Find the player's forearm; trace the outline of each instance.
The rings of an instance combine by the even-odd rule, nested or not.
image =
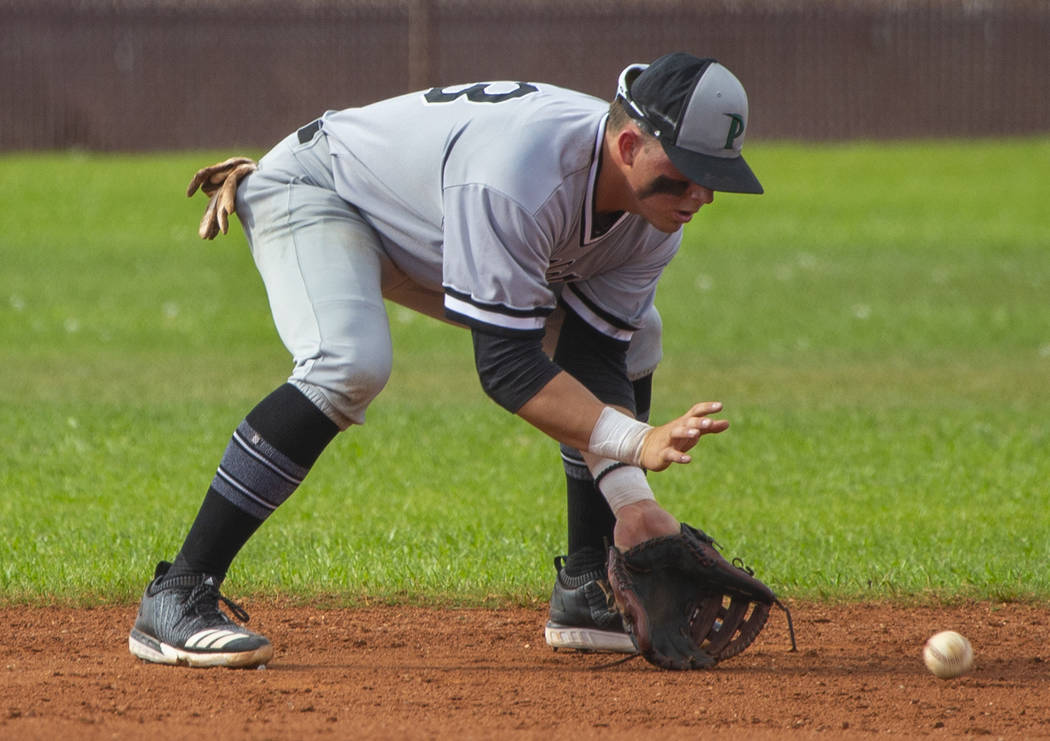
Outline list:
[[[614,407],[614,413],[570,374],[562,372],[552,380],[517,413],[549,435],[580,450],[591,472],[615,514],[628,505],[655,498],[642,470],[638,466],[642,441],[650,426],[634,421],[626,410]]]
[[[521,407],[516,414],[549,436],[563,443],[581,450],[588,449],[591,432],[604,406],[583,384],[564,371],[559,373]]]
[[[559,373],[519,409],[517,414],[531,424],[558,441],[583,451],[591,450],[595,427],[604,410],[609,406],[598,400],[582,383],[564,371]],[[630,415],[629,411],[619,408],[622,413]]]
[[[703,402],[695,404],[683,415],[664,424],[654,427],[636,420],[629,414],[603,404],[570,375],[561,371],[518,409],[519,416],[559,441],[602,458],[625,463],[652,471],[661,471],[673,464],[688,464],[693,458],[686,452],[694,447],[702,435],[720,433],[729,427],[728,421],[708,418],[722,410],[721,402]]]

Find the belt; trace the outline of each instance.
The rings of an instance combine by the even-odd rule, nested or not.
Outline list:
[[[322,119],[318,119],[299,129],[297,133],[298,141],[302,144],[308,143],[322,129],[323,125]]]

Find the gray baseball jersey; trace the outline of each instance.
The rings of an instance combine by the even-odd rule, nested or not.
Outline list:
[[[558,295],[592,326],[607,335],[626,341],[652,303],[659,276],[678,248],[682,233],[664,234],[629,213],[599,234],[594,225],[593,200],[608,102],[546,83],[490,82],[433,89],[392,98],[368,106],[327,113],[322,123],[331,149],[337,193],[356,206],[379,235],[386,253],[409,277],[428,288],[442,292],[449,317],[482,330],[511,335],[541,333]]]

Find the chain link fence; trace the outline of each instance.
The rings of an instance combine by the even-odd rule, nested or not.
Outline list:
[[[83,149],[110,151],[232,147],[263,149],[324,110],[346,107],[429,86],[492,79],[542,80],[610,97],[620,68],[677,49],[718,58],[741,78],[751,98],[751,139],[839,140],[843,139],[1002,136],[1050,131],[1050,2],[1043,0],[503,0],[302,0],[292,3],[269,0],[0,0],[0,150]]]

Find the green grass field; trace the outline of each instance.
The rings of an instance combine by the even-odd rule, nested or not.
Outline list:
[[[663,421],[698,400],[721,399],[732,429],[702,442],[692,465],[650,476],[658,495],[671,512],[711,533],[785,597],[837,600],[1050,600],[1050,256],[1050,139],[749,147],[749,160],[767,188],[763,197],[721,195],[687,229],[683,250],[668,271],[658,301],[665,323],[665,361],[657,375],[654,419]],[[0,603],[86,604],[135,601],[158,559],[175,555],[232,430],[250,407],[285,378],[291,365],[271,326],[265,295],[238,228],[211,244],[195,237],[204,200],[182,195],[191,172],[226,152],[159,156],[7,155],[0,157],[0,488]],[[451,604],[540,603],[549,597],[553,556],[565,551],[563,482],[556,445],[485,398],[474,376],[468,334],[392,306],[396,358],[392,383],[370,410],[369,423],[336,439],[297,494],[271,518],[234,563],[228,591],[348,604],[372,600]]]

